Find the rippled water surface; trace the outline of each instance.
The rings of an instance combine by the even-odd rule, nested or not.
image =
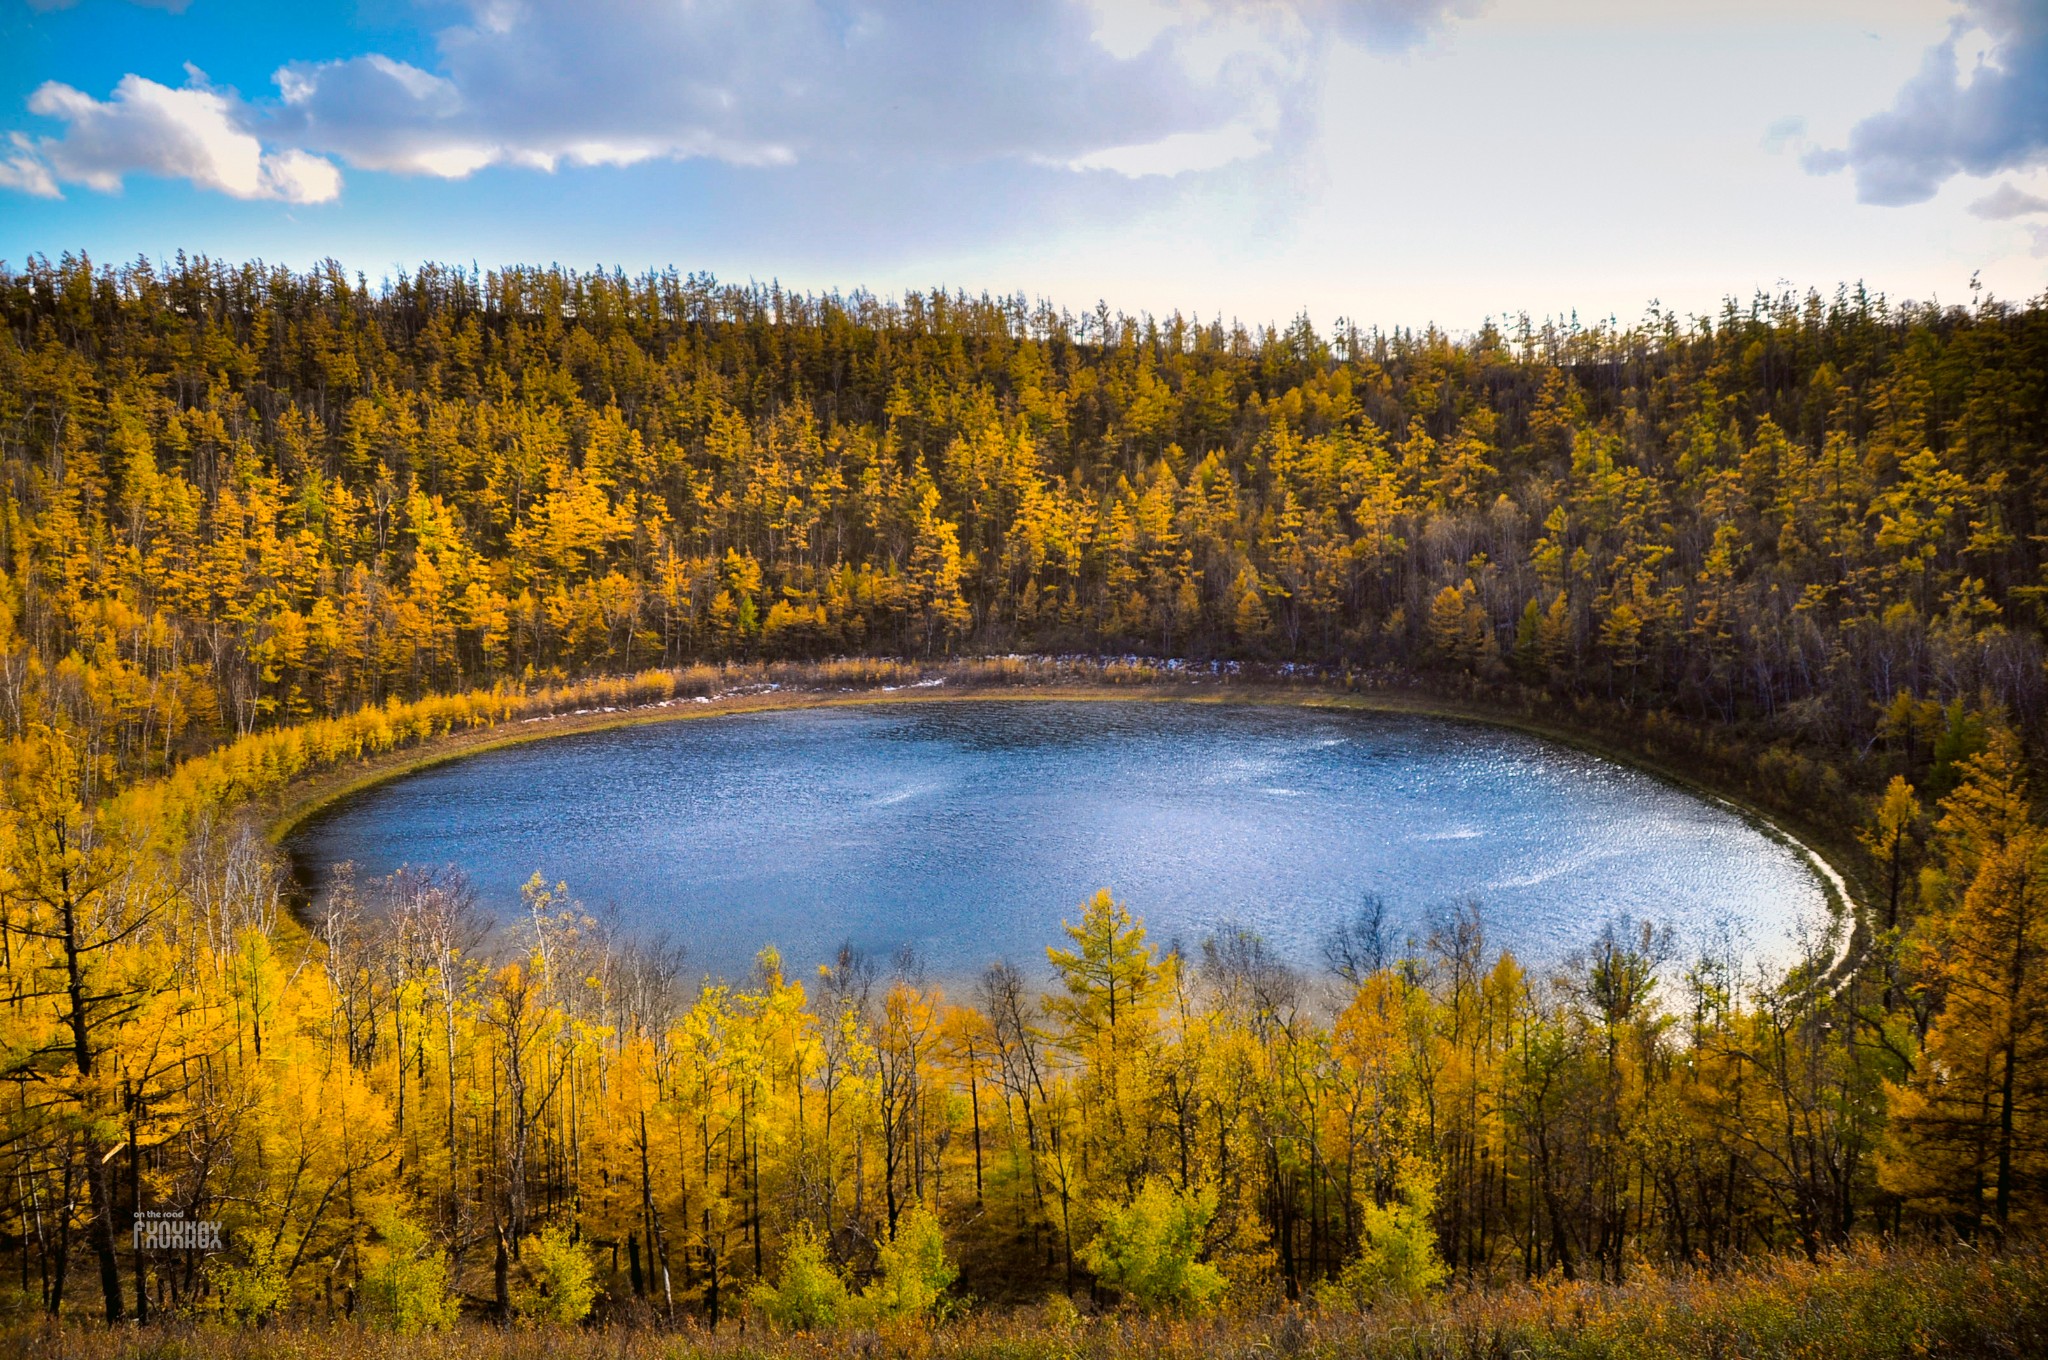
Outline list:
[[[737,977],[764,942],[800,966],[826,959],[843,940],[879,956],[911,944],[939,974],[964,974],[999,956],[1035,969],[1086,895],[1107,885],[1147,921],[1156,940],[1195,944],[1222,924],[1241,923],[1299,962],[1313,962],[1331,926],[1378,893],[1400,931],[1419,931],[1446,904],[1478,899],[1492,939],[1535,961],[1558,960],[1619,915],[1671,925],[1688,951],[1730,936],[1750,954],[1783,951],[1799,923],[1825,914],[1825,896],[1806,859],[1726,810],[1638,772],[1507,730],[1425,718],[1237,705],[979,700],[734,715],[565,737],[470,757],[373,789],[305,826],[289,846],[316,896],[342,860],[366,877],[407,865],[460,867],[494,910],[516,910],[519,887],[536,869],[592,906],[614,905],[634,928],[685,943],[694,969]]]

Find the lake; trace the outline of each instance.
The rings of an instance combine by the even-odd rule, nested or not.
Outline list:
[[[1107,886],[1147,923],[1154,941],[1194,947],[1225,926],[1249,928],[1290,961],[1314,966],[1331,928],[1376,893],[1398,935],[1419,934],[1446,907],[1478,901],[1491,939],[1534,963],[1557,962],[1622,916],[1672,928],[1682,953],[1732,948],[1748,958],[1784,957],[1802,924],[1826,919],[1826,895],[1808,858],[1728,808],[1639,771],[1515,731],[1431,717],[1246,704],[977,700],[830,707],[710,717],[571,735],[478,754],[376,786],[310,820],[286,842],[302,882],[316,901],[343,860],[363,878],[406,866],[458,867],[501,918],[519,913],[519,887],[537,870],[591,907],[614,908],[631,930],[686,945],[692,972],[739,978],[764,943],[804,971],[848,943],[884,960],[909,945],[937,977],[962,977],[1001,957],[1042,975],[1046,948],[1094,890]]]

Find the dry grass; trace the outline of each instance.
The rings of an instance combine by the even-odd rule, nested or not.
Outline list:
[[[1305,1310],[1195,1320],[1151,1320],[1116,1312],[1085,1318],[1059,1307],[971,1313],[947,1325],[782,1336],[730,1325],[715,1335],[698,1328],[616,1327],[553,1331],[507,1331],[476,1322],[436,1336],[399,1338],[338,1324],[299,1323],[242,1331],[183,1321],[146,1329],[32,1325],[0,1330],[0,1354],[36,1360],[378,1360],[797,1360],[848,1355],[935,1360],[1266,1360],[1276,1357],[1430,1360],[1690,1360],[1699,1357],[1807,1357],[1852,1360],[1915,1356],[2048,1357],[2048,1250],[2024,1244],[1996,1254],[1965,1249],[1843,1252],[1818,1263],[1778,1259],[1732,1273],[1646,1276],[1626,1285],[1549,1284],[1455,1295],[1426,1304],[1375,1313]]]

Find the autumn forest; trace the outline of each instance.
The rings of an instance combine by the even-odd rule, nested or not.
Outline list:
[[[1836,1267],[1859,1252],[1957,1251],[2028,1260],[2032,1326],[2048,1325],[2048,1271],[2023,1252],[2048,1211],[2048,819],[2048,302],[1912,306],[1852,289],[1731,301],[1718,315],[1590,324],[1510,318],[1465,334],[1072,313],[1019,297],[807,295],[689,275],[424,267],[388,281],[198,259],[109,267],[71,256],[0,271],[0,1305],[11,1319],[193,1320],[235,1329],[619,1326],[708,1337],[855,1330],[923,1345],[1026,1312],[1064,1347],[1087,1318],[1377,1317],[1450,1297]],[[1047,953],[941,980],[907,957],[787,964],[767,938],[749,975],[715,979],[536,876],[508,919],[448,870],[351,877],[315,912],[264,831],[309,778],[549,714],[939,677],[970,685],[1168,685],[1189,670],[1265,690],[1442,703],[1595,740],[1775,816],[1824,851],[1851,886],[1833,933],[1784,966],[1676,951],[1652,923],[1594,922],[1568,962],[1536,967],[1495,945],[1480,901],[1396,931],[1370,901],[1308,961],[1240,930],[1168,949],[1102,884],[1082,883]],[[166,1219],[220,1225],[218,1251],[142,1249]]]

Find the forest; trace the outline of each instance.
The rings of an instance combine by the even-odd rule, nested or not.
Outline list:
[[[1068,313],[1017,297],[798,295],[691,275],[426,267],[392,281],[192,259],[108,267],[70,256],[0,271],[0,1301],[11,1317],[335,1321],[423,1333],[473,1319],[699,1329],[965,1326],[1002,1307],[1195,1317],[1387,1310],[1463,1289],[1619,1286],[1681,1270],[1826,1269],[1876,1242],[2020,1252],[2048,1206],[2048,829],[2037,793],[2048,708],[2048,300],[1933,308],[1842,290],[1592,326],[1519,318],[1465,335]],[[815,972],[788,969],[768,939],[749,977],[709,978],[535,876],[514,919],[496,924],[456,873],[349,879],[315,915],[247,808],[312,771],[540,713],[700,694],[720,676],[861,676],[1055,656],[1168,658],[1391,684],[1713,750],[1728,785],[1820,827],[1856,890],[1837,933],[1785,968],[1676,953],[1651,922],[1605,922],[1563,967],[1531,969],[1490,942],[1482,902],[1398,938],[1369,901],[1311,965],[1241,931],[1166,950],[1099,884],[1077,884],[1064,936],[964,981],[848,951]],[[147,1251],[166,1221],[220,1225],[219,1251]]]

